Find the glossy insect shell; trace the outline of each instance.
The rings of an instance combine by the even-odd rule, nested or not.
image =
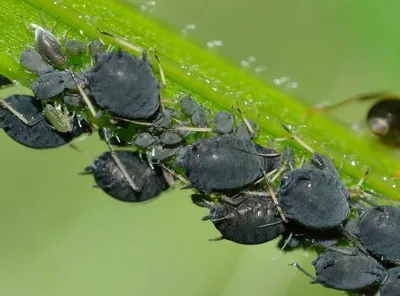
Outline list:
[[[96,56],[96,64],[88,74],[89,86],[93,97],[97,104],[117,117],[121,117],[127,119],[149,119],[155,116],[160,108],[160,97],[159,84],[150,67],[146,62],[134,56],[122,51],[118,51]]]
[[[372,253],[389,261],[400,263],[400,233],[399,229],[400,221],[400,208],[391,206],[379,206],[374,208],[369,209],[361,216],[359,225],[360,227],[360,239],[364,246]]]
[[[296,169],[287,173],[282,177],[280,187],[278,193],[281,205],[287,218],[311,230],[326,230],[334,228],[338,226],[348,218],[350,214],[350,207],[348,190],[342,182],[331,162],[325,156],[315,153],[313,159],[314,166],[307,167]]]
[[[93,175],[98,186],[105,192],[117,200],[128,202],[142,202],[157,197],[160,193],[168,188],[168,185],[160,167],[155,166],[154,169],[149,166],[145,156],[141,158],[137,152],[127,151],[116,151],[115,153],[125,168],[135,184],[139,188],[139,192],[133,191],[128,182],[109,153],[110,152],[106,152],[99,157],[94,163],[94,164],[86,169],[88,171],[92,171]]]
[[[38,122],[31,126],[27,125],[5,108],[0,109],[0,125],[9,136],[16,141],[21,144],[28,147],[38,149],[45,149],[54,148],[68,144],[70,142],[76,137],[87,131],[88,127],[85,124],[81,127],[74,119],[72,132],[68,133],[61,133],[51,127],[49,122],[43,117],[41,103],[32,96],[16,95],[5,99],[10,105],[28,119],[39,118]]]
[[[326,251],[319,256],[311,263],[314,265],[318,283],[335,289],[347,291],[358,291],[367,289],[367,288],[379,285],[379,281],[386,271],[384,267],[373,258],[351,248],[344,248],[343,252],[356,252],[356,254],[346,254],[335,251]]]
[[[227,202],[224,202],[219,206],[210,209],[210,220],[213,221],[214,225],[220,232],[223,238],[240,244],[251,245],[259,244],[267,242],[275,238],[280,235],[285,231],[285,227],[277,212],[276,206],[273,202],[270,197],[250,196],[246,196],[244,200],[236,206]],[[270,226],[262,227],[269,224],[274,224]]]
[[[227,135],[223,135],[205,140],[201,140],[187,147],[176,164],[183,169],[185,174],[192,183],[194,187],[203,192],[222,192],[238,190],[253,183],[263,175],[262,171],[268,172],[279,167],[280,157],[278,156],[271,157],[259,156],[260,153],[264,154],[275,153],[277,151],[262,147],[249,140],[235,136]]]
[[[389,269],[387,274],[383,281],[381,283],[379,291],[380,292],[380,296],[395,296],[400,295],[400,267],[397,267]]]

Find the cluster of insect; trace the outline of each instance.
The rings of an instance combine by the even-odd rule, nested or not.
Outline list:
[[[61,43],[51,32],[37,25],[30,24],[35,36],[35,49],[24,50],[20,56],[20,64],[38,77],[31,84],[33,96],[13,95],[1,100],[0,124],[7,135],[21,144],[36,149],[54,148],[65,145],[74,146],[74,141],[82,135],[97,132],[107,146],[107,151],[84,170],[88,174],[92,174],[98,187],[115,199],[125,202],[142,202],[154,199],[167,189],[174,186],[174,180],[178,179],[185,184],[184,188],[193,190],[192,200],[196,205],[207,208],[209,212],[202,220],[212,222],[221,235],[217,240],[226,240],[247,245],[262,244],[280,237],[283,251],[311,244],[322,251],[314,263],[316,276],[311,275],[298,265],[293,263],[316,283],[339,290],[372,293],[379,291],[381,296],[400,295],[400,232],[396,231],[400,221],[400,208],[392,206],[380,206],[352,198],[361,192],[345,186],[331,161],[325,156],[313,151],[286,127],[289,138],[296,140],[313,153],[309,163],[296,166],[293,150],[287,148],[282,151],[262,146],[253,141],[257,128],[238,108],[212,114],[188,94],[178,98],[179,108],[166,108],[161,97],[161,88],[165,86],[161,65],[157,68],[162,81],[160,84],[145,51],[140,58],[123,51],[107,49],[101,41],[93,41],[88,44],[73,40]],[[70,57],[84,55],[92,59],[92,64],[82,71],[76,73],[68,67]],[[2,87],[12,84],[8,78],[0,77]]]

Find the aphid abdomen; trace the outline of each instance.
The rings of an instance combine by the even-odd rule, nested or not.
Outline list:
[[[284,211],[288,218],[305,227],[310,229],[319,230],[331,229],[337,227],[347,219],[350,214],[350,207],[348,199],[347,191],[343,191],[343,185],[337,177],[328,171],[324,171],[316,169],[303,168],[292,171],[286,174],[282,179],[279,193],[280,201]]]
[[[35,38],[37,50],[49,63],[57,67],[61,67],[65,66],[68,61],[59,42],[51,33],[36,25],[33,26],[36,26],[35,31]]]
[[[251,141],[232,136],[222,136],[198,142],[189,147],[183,166],[186,175],[195,187],[204,192],[219,192],[235,190],[242,188],[256,181],[262,175],[260,160],[254,145]]]
[[[90,72],[88,76],[89,86],[93,97],[99,106],[115,115],[115,116],[133,120],[138,119],[149,119],[156,115],[160,108],[160,97],[158,80],[155,77],[149,65],[140,59],[127,53],[121,51],[119,52],[108,53],[98,57],[96,65]]]

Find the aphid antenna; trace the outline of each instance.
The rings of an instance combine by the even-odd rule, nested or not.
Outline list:
[[[396,204],[398,206],[400,203],[400,201],[396,200],[393,200],[384,195],[371,190],[365,189],[364,188],[360,186],[360,190],[362,190],[362,192],[366,193],[372,196],[377,198],[386,200],[387,201],[391,203],[389,204]],[[367,203],[371,203],[369,202],[367,201]]]
[[[212,218],[212,216],[210,215],[206,215],[208,216],[204,216],[202,219],[202,221],[210,221],[214,223],[215,222],[217,222],[225,220],[228,216],[226,216],[218,218]]]
[[[239,103],[237,101],[237,106],[236,108],[240,115],[247,128],[253,138],[255,136],[255,132],[253,128],[247,118],[245,117],[244,112],[243,113],[239,107]]]
[[[389,198],[381,194],[364,188],[362,185],[370,171],[369,167],[364,174],[362,178],[359,180],[354,189],[349,189],[350,197],[352,198],[356,198],[362,195],[362,193],[365,193],[374,197],[381,199],[383,199],[390,202],[390,203],[399,204],[400,202],[392,200]],[[370,206],[376,206],[376,201],[372,199],[365,196],[360,198],[366,203],[366,204]]]
[[[328,112],[333,110],[344,106],[355,102],[366,101],[376,99],[398,99],[397,95],[391,92],[387,91],[380,91],[376,92],[373,92],[354,96],[330,105],[326,105],[308,109],[306,113],[323,112]]]
[[[274,175],[270,178],[270,182],[272,183],[276,182],[274,181],[278,179],[277,178],[287,169],[285,168],[287,167],[283,166],[278,170],[275,169],[275,171]]]
[[[88,160],[92,162],[96,159],[95,156],[79,147],[74,144],[69,144],[68,146],[80,154],[85,156]],[[78,174],[87,174],[88,172],[86,171],[84,172]]]
[[[139,121],[128,119],[123,118],[119,117],[112,116],[109,118],[116,120],[127,122],[134,123],[138,125],[149,126],[153,126],[153,124],[149,122]]]
[[[230,204],[234,206],[237,206],[244,202],[246,200],[246,196],[245,195],[237,194],[231,197],[223,196],[222,195],[221,200],[224,202]]]
[[[109,131],[107,128],[103,128],[103,133],[111,156],[115,162],[132,189],[137,192],[139,192],[139,189],[133,181],[126,170],[125,166],[122,164],[115,152],[114,148],[113,148],[109,138]]]
[[[2,105],[25,124],[29,126],[32,126],[38,123],[39,123],[42,118],[43,117],[39,116],[30,120],[27,119],[2,98],[0,98],[0,104]]]
[[[267,173],[267,176],[271,183],[273,183],[272,179],[270,179],[271,176],[275,176],[273,175],[276,174],[278,171],[278,169],[275,169]],[[264,180],[264,176],[262,176],[251,185],[256,185],[260,183]]]
[[[79,92],[83,99],[86,105],[94,118],[96,118],[97,114],[97,113],[94,108],[90,100],[77,81],[73,72],[71,71],[73,70],[68,70],[77,87]]]
[[[291,232],[289,236],[285,239],[285,241],[283,245],[277,253],[272,259],[272,261],[276,261],[276,259],[278,259],[285,249],[290,242],[293,236],[293,232]]]
[[[284,223],[283,221],[279,221],[271,223],[268,224],[260,225],[259,228],[266,228],[272,226],[278,225]]]
[[[173,175],[168,172],[168,171],[163,168],[162,169],[162,173],[164,177],[164,178],[166,181],[170,188],[174,189],[176,188],[174,180]]]
[[[154,56],[158,64],[159,72],[161,79],[161,83],[162,81],[161,87],[164,88],[166,87],[166,79],[164,71],[162,66],[160,60],[159,56],[157,54],[156,49],[152,47],[151,49],[150,47],[148,51],[152,53]]]
[[[279,202],[274,191],[273,190],[269,180],[264,170],[261,170],[261,171],[264,176],[265,181],[270,195],[277,208],[278,212],[281,217],[283,221],[283,222],[287,223],[289,222],[284,213],[282,209],[279,204]]]
[[[214,130],[211,128],[199,127],[181,126],[177,126],[170,129],[166,129],[171,131],[176,130],[185,131],[202,132],[211,132]]]
[[[293,262],[295,263],[290,263],[289,266],[294,266],[306,276],[310,279],[311,279],[311,282],[309,283],[318,283],[317,278],[313,276],[299,265],[297,262]]]
[[[185,187],[189,185],[191,185],[190,182],[180,175],[174,171],[170,168],[169,168],[165,165],[159,160],[155,159],[152,159],[156,161],[154,163],[160,166],[173,176],[179,179],[182,183],[187,184],[182,188],[180,189],[187,189]]]
[[[140,54],[142,54],[142,52],[143,50],[139,47],[133,44],[128,42],[125,40],[105,31],[103,31],[98,28],[97,29],[100,34],[108,36],[112,38],[118,43]]]
[[[222,237],[213,238],[207,240],[210,242],[215,242],[220,241],[225,239],[221,236]]]
[[[313,149],[307,144],[299,137],[292,132],[287,126],[282,123],[281,122],[282,127],[288,132],[291,134],[291,138],[295,140],[297,142],[304,148],[310,152],[313,153],[315,153],[315,150]]]

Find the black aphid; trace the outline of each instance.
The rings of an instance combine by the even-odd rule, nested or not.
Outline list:
[[[55,71],[48,72],[39,76],[31,85],[32,90],[35,95],[38,99],[48,99],[52,98],[61,94],[65,91],[78,91],[77,83],[81,86],[87,85],[86,84],[85,76],[81,73],[75,73],[74,76],[77,82],[75,83],[70,71]]]
[[[400,221],[400,208],[391,206],[379,206],[374,208],[369,209],[361,215],[359,225],[360,231],[359,236],[362,243],[369,251],[385,260],[400,263],[400,233],[399,229]]]
[[[111,52],[96,56],[96,65],[89,71],[88,76],[89,86],[92,96],[99,106],[108,111],[114,116],[126,119],[149,119],[154,117],[160,110],[160,93],[158,81],[154,75],[151,68],[147,62],[123,51]]]
[[[333,165],[328,158],[318,153],[314,153],[311,162],[312,166],[296,169],[285,174],[282,178],[278,194],[280,199],[280,203],[284,211],[287,218],[311,230],[322,230],[331,229],[339,226],[349,217],[350,211],[349,193]]]
[[[203,220],[210,220],[222,235],[219,239],[226,239],[238,243],[248,245],[262,244],[271,240],[282,234],[285,230],[285,226],[278,213],[276,206],[270,197],[266,196],[262,197],[244,193],[233,198],[223,200],[221,204],[211,207],[209,215],[203,218]]]
[[[186,115],[190,117],[192,122],[193,126],[198,127],[206,127],[207,125],[207,116],[206,112],[195,100],[190,97],[183,97],[180,102],[181,111]]]
[[[194,187],[203,192],[221,192],[238,190],[251,184],[263,176],[263,172],[267,173],[279,167],[280,163],[280,158],[276,151],[261,146],[249,140],[230,135],[222,135],[213,138],[199,141],[185,148],[184,154],[182,153],[177,162],[177,166],[181,167],[188,178]]]
[[[365,291],[378,287],[380,282],[386,276],[386,269],[372,257],[366,255],[355,248],[343,248],[339,249],[326,251],[317,257],[317,259],[312,262],[315,268],[316,277],[311,283],[318,283],[334,289],[348,291]],[[299,266],[295,264],[298,268],[311,278],[314,278],[306,272]]]
[[[97,40],[94,40],[90,42],[88,47],[90,56],[93,58],[95,58],[95,56],[99,54],[103,54],[105,51],[105,46],[101,41]]]
[[[32,148],[39,149],[55,148],[67,144],[83,133],[90,131],[88,123],[84,121],[80,121],[76,118],[73,119],[71,132],[62,133],[53,128],[43,115],[43,111],[42,104],[37,100],[34,97],[22,95],[14,95],[3,100],[7,103],[27,120],[31,121],[29,125],[25,123],[8,109],[4,108],[0,109],[0,126],[7,134],[9,136],[19,143]]]
[[[158,138],[146,132],[141,133],[137,134],[133,143],[134,144],[142,148],[147,148],[158,142]]]
[[[160,137],[160,142],[164,145],[171,146],[176,145],[182,142],[183,141],[183,137],[179,132],[175,131],[167,131],[163,133],[162,133]]]
[[[138,190],[134,191],[128,182],[109,152],[106,152],[96,159],[93,164],[85,169],[86,172],[92,173],[98,187],[117,200],[128,202],[142,202],[157,197],[160,193],[169,187],[166,181],[161,168],[156,165],[150,166],[145,155],[141,155],[136,152],[128,151],[115,151],[116,155],[137,188]]]
[[[193,126],[198,127],[207,127],[207,123],[208,124],[206,111],[202,109],[195,111],[191,118],[191,123],[192,121]]]
[[[67,55],[73,56],[77,56],[85,54],[87,49],[87,44],[83,42],[76,40],[72,40],[64,39],[64,44]]]
[[[380,292],[380,296],[395,296],[400,295],[400,267],[396,267],[388,270],[387,274],[381,283],[379,291]]]
[[[37,50],[41,56],[45,58],[51,65],[58,67],[62,67],[67,64],[68,60],[62,48],[60,43],[56,37],[50,32],[39,26],[35,24],[31,24],[30,27],[34,29],[35,33],[35,41]]]
[[[190,97],[183,97],[180,102],[180,106],[181,110],[184,114],[188,116],[192,116],[197,110],[202,109],[200,105],[193,99]]]
[[[34,73],[40,75],[50,72],[54,71],[52,66],[45,62],[42,56],[36,51],[32,49],[26,49],[21,52],[20,59],[20,63],[29,70]]]
[[[255,133],[254,131],[256,127],[255,123],[250,119],[246,119],[247,122],[243,122],[238,125],[235,132],[236,136],[246,139],[252,139],[255,137]]]
[[[234,126],[234,118],[232,114],[226,111],[220,111],[216,113],[216,114],[213,121],[215,131],[221,134],[228,134],[232,133]]]

